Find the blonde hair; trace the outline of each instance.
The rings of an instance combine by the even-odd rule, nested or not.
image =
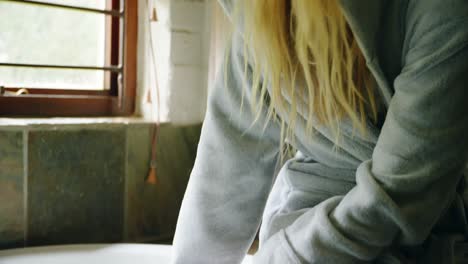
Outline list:
[[[376,122],[377,106],[373,88],[370,84],[371,79],[363,56],[357,44],[336,0],[237,0],[234,9],[234,24],[241,21],[244,40],[244,49],[248,54],[253,76],[252,91],[252,104],[259,118],[261,109],[265,103],[264,97],[268,97],[268,120],[274,119],[279,111],[287,114],[288,124],[282,119],[283,135],[290,135],[294,132],[298,115],[298,98],[308,98],[306,104],[306,130],[311,134],[314,125],[325,125],[330,129],[335,137],[335,144],[339,143],[340,131],[339,125],[343,118],[350,118],[354,127],[365,133],[367,112]],[[296,85],[300,78],[306,85]],[[285,94],[289,95],[289,102],[285,98]],[[269,85],[270,91],[266,91]]]

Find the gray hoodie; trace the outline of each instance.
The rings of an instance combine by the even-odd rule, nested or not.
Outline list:
[[[210,97],[196,160],[181,209],[174,241],[174,261],[179,264],[214,263],[241,263],[261,224],[259,250],[254,257],[256,263],[408,263],[412,260],[424,263],[458,263],[468,251],[468,246],[461,244],[467,229],[463,196],[464,186],[464,170],[468,153],[468,0],[340,0],[346,18],[366,59],[368,67],[374,78],[382,105],[382,124],[369,123],[367,136],[354,132],[350,120],[344,120],[340,127],[342,136],[341,146],[336,152],[333,148],[333,136],[326,127],[316,126],[312,139],[305,132],[306,115],[301,114],[295,135],[298,154],[286,162],[276,174],[279,152],[280,127],[273,121],[264,130],[262,121],[254,124],[247,95],[241,108],[243,84],[251,82],[251,72],[244,73],[244,59],[239,33],[234,38],[228,62],[219,76]],[[220,0],[229,14],[231,8],[230,0]],[[308,98],[302,98],[304,105]]]

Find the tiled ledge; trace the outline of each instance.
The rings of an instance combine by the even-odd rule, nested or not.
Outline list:
[[[94,127],[101,127],[105,128],[126,125],[140,125],[138,124],[148,125],[153,123],[152,121],[138,117],[103,117],[81,118],[67,118],[57,117],[55,118],[0,118],[0,129],[17,128],[22,128],[27,127],[43,129],[60,127],[61,128],[73,127],[76,128],[77,126]]]
[[[0,118],[0,130],[6,131],[11,130],[57,130],[80,129],[102,129],[126,127],[147,127],[155,124],[155,122],[141,117],[106,117],[72,118],[61,117],[41,118]],[[196,126],[200,123],[190,124],[174,124],[167,122],[160,123],[160,127],[165,128],[170,127],[187,128]]]

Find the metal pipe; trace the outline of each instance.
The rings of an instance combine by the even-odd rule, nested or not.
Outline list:
[[[83,11],[96,13],[113,16],[118,17],[123,17],[124,12],[120,10],[104,10],[92,8],[74,6],[59,4],[53,3],[39,2],[27,0],[0,0],[1,1],[6,1],[24,4],[29,4],[43,6],[68,9],[79,11]]]
[[[37,64],[33,64],[11,63],[1,63],[0,61],[0,67],[14,67],[35,68],[39,68],[60,69],[66,69],[87,70],[99,70],[106,71],[122,73],[122,67],[120,66],[105,66],[101,67],[91,66],[83,66],[63,65],[59,65]]]

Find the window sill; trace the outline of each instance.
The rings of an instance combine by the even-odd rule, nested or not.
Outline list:
[[[0,128],[8,129],[9,128],[24,128],[26,127],[42,129],[46,128],[52,129],[61,128],[75,128],[79,127],[94,128],[105,128],[132,125],[144,125],[155,124],[151,121],[140,117],[94,117],[74,118],[57,117],[53,118],[0,118]]]

